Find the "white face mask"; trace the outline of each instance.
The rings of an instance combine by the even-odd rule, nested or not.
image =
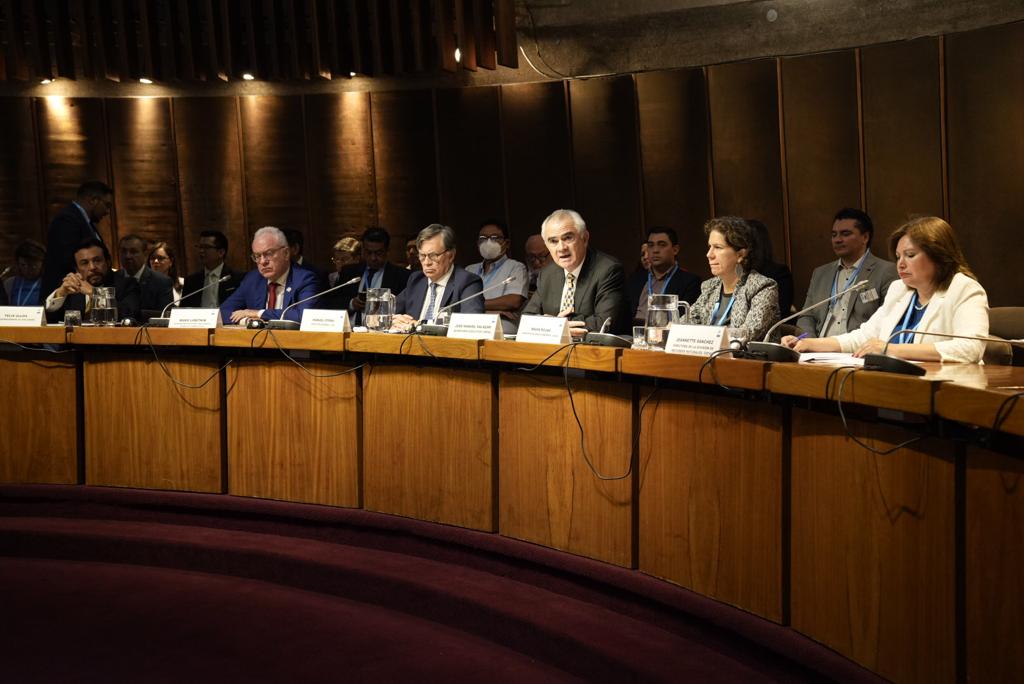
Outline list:
[[[478,246],[479,252],[483,259],[488,260],[492,260],[497,259],[501,254],[502,250],[502,246],[500,243],[490,240],[488,240]]]

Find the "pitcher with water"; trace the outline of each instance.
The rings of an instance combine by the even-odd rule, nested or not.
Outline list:
[[[677,294],[653,294],[648,296],[648,307],[646,321],[646,336],[648,348],[655,350],[664,350],[671,325],[680,323],[679,310],[680,303]],[[686,302],[682,302],[685,307]]]
[[[385,332],[390,329],[395,309],[395,297],[388,288],[371,288],[366,290],[366,302],[364,316],[368,330],[372,331]]]
[[[111,326],[116,325],[118,312],[115,287],[94,287],[92,296],[91,321],[94,325]]]

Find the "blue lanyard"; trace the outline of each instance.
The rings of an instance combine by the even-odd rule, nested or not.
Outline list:
[[[484,263],[481,261],[480,268],[480,272],[479,274],[483,282],[483,288],[486,289],[489,283],[496,275],[503,261],[507,259],[507,255],[504,255],[494,262],[491,272],[485,274],[484,269]]]
[[[900,344],[912,343],[916,330],[911,329],[912,321],[915,318],[914,314],[917,300],[917,293],[914,291],[905,315],[899,329],[906,331],[900,333],[895,340],[895,343]],[[919,323],[924,314],[924,311],[927,307],[927,305],[921,309],[914,324]]]
[[[677,263],[668,274],[662,287],[660,294],[664,294],[672,278],[679,269]],[[647,281],[647,288],[649,296],[654,294],[653,287],[653,273],[649,271]]]
[[[842,289],[845,290],[851,286],[855,282],[863,267],[871,250],[867,250],[861,260],[857,267],[848,279]],[[839,291],[838,284],[839,272],[843,266],[840,261],[840,269],[838,269],[833,280],[831,295],[833,302],[830,308],[834,308],[838,303],[835,299]]]
[[[736,299],[737,293],[738,290],[733,292],[728,305],[715,325],[721,326],[728,319],[732,307]],[[721,304],[721,297],[724,296],[724,288],[722,288],[719,301],[716,303],[711,315],[711,319],[713,322]]]
[[[24,281],[19,278],[16,282],[18,289],[17,306],[23,306],[31,303],[39,287],[40,279],[36,279],[26,295],[24,288]]]

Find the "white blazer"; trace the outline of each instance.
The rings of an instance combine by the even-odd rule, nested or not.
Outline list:
[[[989,331],[989,306],[986,292],[976,280],[957,272],[947,290],[935,292],[916,330],[975,336],[987,336]],[[902,322],[914,291],[906,286],[901,280],[896,280],[888,288],[883,305],[857,330],[836,336],[843,352],[851,353],[870,339],[887,339]],[[933,343],[943,362],[979,363],[984,355],[985,343],[981,341],[958,339],[944,339],[938,336],[915,335],[913,343]]]

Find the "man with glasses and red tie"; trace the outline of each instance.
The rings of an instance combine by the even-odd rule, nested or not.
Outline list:
[[[292,267],[286,236],[279,228],[267,226],[256,231],[252,243],[252,259],[257,265],[257,269],[246,274],[238,288],[221,306],[221,314],[224,321],[244,325],[250,320],[261,319],[265,321],[280,318],[283,309],[294,303],[312,296],[319,291],[316,275],[307,269]],[[316,304],[316,299],[289,309],[286,318],[297,322],[301,320],[302,310]]]
[[[454,303],[481,292],[483,287],[481,278],[455,266],[456,238],[454,231],[450,227],[437,224],[432,224],[421,230],[417,237],[418,256],[422,270],[410,274],[407,286],[396,300],[396,315],[393,321],[393,328],[400,330],[409,330],[418,322],[433,322],[440,311]],[[477,296],[450,308],[453,313],[484,313],[484,299]]]

